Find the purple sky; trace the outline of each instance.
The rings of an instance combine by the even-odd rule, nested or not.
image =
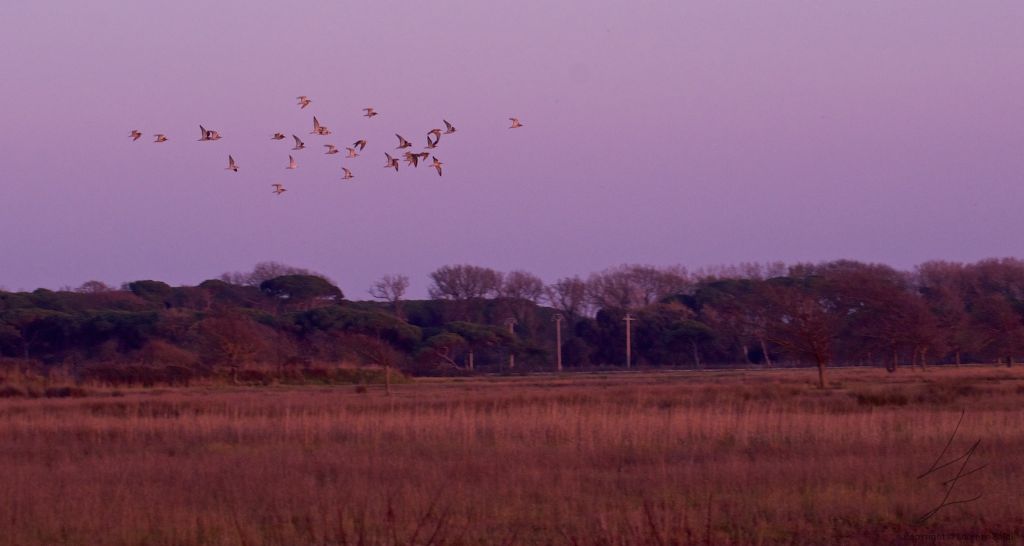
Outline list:
[[[410,275],[413,296],[425,295],[430,270],[458,262],[534,272],[549,281],[622,263],[698,266],[749,261],[855,259],[907,267],[931,259],[961,260],[1024,255],[1024,2],[823,2],[537,1],[311,2],[147,2],[0,2],[0,186],[0,286],[10,289],[54,288],[96,279],[112,284],[148,277],[188,285],[270,259],[317,270],[335,279],[350,298],[363,299],[372,280],[390,272]],[[435,150],[447,169],[440,179],[430,168],[385,170],[383,152],[394,150],[398,131],[420,148],[443,117],[459,128]],[[370,143],[359,159],[323,155],[322,143],[345,145],[365,136]],[[301,136],[309,148],[292,153],[290,142],[269,140],[275,130]],[[225,136],[218,142],[196,142],[200,122]],[[308,135],[313,113],[335,133],[326,137]],[[238,174],[224,170],[229,152],[242,166]],[[339,181],[341,164],[353,169],[355,181]],[[526,127],[510,132],[507,117],[519,116]],[[297,94],[314,99],[305,111],[294,105]],[[366,105],[382,113],[371,121],[359,116]],[[281,198],[270,193],[272,181],[290,189]],[[285,171],[289,152],[299,160],[299,170]],[[126,135],[137,127],[146,135],[136,143]],[[150,142],[157,131],[172,139],[159,145]]]

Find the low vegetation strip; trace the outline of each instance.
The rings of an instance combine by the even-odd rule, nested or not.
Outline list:
[[[1011,368],[1024,352],[1024,261],[1007,257],[972,263],[927,262],[907,272],[884,265],[842,260],[813,264],[750,264],[691,273],[683,268],[623,265],[582,277],[561,278],[550,285],[526,271],[503,272],[465,264],[440,267],[430,274],[429,300],[405,300],[409,279],[401,275],[384,277],[368,291],[377,301],[349,301],[338,286],[321,274],[272,262],[258,264],[251,273],[226,274],[191,286],[172,286],[156,280],[136,280],[115,288],[93,280],[76,289],[0,292],[0,367],[59,369],[79,382],[97,381],[121,385],[186,384],[229,376],[233,382],[258,381],[262,368],[306,370],[367,364],[416,376],[451,376],[608,368],[701,368],[740,365],[765,367],[816,366],[819,386],[824,389],[832,366],[867,365],[889,369],[997,361]]]
[[[393,396],[383,396],[383,386],[363,388],[318,385],[269,387],[209,386],[122,390],[120,397],[0,400],[0,500],[0,545],[65,544],[204,544],[899,544],[923,535],[1020,537],[1024,526],[1024,505],[1020,485],[1024,439],[1024,374],[1016,369],[976,367],[890,374],[876,369],[835,369],[829,389],[819,389],[805,371],[644,374],[418,380],[394,386]],[[942,507],[924,522],[921,517],[941,505],[953,467],[920,478],[935,462],[959,456],[977,442],[970,467],[986,466],[960,479],[949,500],[978,499]]]

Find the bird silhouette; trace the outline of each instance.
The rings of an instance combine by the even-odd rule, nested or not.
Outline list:
[[[130,134],[130,138],[132,138],[134,142],[135,141],[139,140],[141,138],[142,134],[140,131],[136,130],[132,130]]]
[[[433,162],[431,166],[435,168],[436,169],[439,176],[442,176],[442,167],[443,163],[435,156],[433,156]]]
[[[237,164],[231,155],[229,155],[229,161],[228,166],[225,170],[231,170],[234,172],[238,172],[239,168]]]
[[[305,148],[305,144],[295,135],[293,133],[293,138],[295,142],[295,147],[292,148],[292,150],[300,150]]]
[[[297,98],[300,109],[303,109],[309,105],[312,101],[306,96],[299,96]]]
[[[367,113],[364,114],[364,118],[365,117],[371,118],[379,114],[373,109],[375,108],[369,107],[371,108],[366,108],[362,109]]]
[[[279,195],[287,191],[282,184],[279,183],[275,183],[271,185],[275,188],[272,192]]]
[[[197,141],[212,141],[221,139],[221,137],[217,131],[213,130],[209,130],[205,129],[202,125],[200,125],[201,133],[201,138]]]
[[[309,134],[315,134],[319,135],[324,136],[331,134],[331,132],[326,126],[322,126],[314,115],[313,120],[313,131]]]
[[[443,120],[444,123],[446,127],[444,134],[451,134],[455,132],[456,132],[456,130],[454,126],[446,120]]]
[[[427,139],[428,143],[427,148],[430,149],[435,148],[439,142],[442,134],[441,130],[436,128],[431,130],[427,133]],[[435,139],[431,142],[430,136],[433,135]]]

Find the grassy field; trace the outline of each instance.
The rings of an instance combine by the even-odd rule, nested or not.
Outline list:
[[[1024,370],[990,367],[962,367],[888,373],[872,369],[833,370],[831,389],[816,389],[812,371],[678,372],[578,376],[420,380],[398,386],[389,398],[377,386],[362,394],[352,387],[187,388],[126,391],[123,395],[65,399],[0,399],[0,545],[67,544],[221,545],[373,544],[1021,544],[1024,535]],[[943,507],[922,523],[917,520],[942,504],[948,481],[964,460],[921,478],[950,443],[942,462],[959,457],[978,442],[965,471],[988,465],[958,481],[946,502],[980,498]]]

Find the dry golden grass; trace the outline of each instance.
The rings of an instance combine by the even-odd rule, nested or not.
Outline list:
[[[351,387],[192,388],[128,391],[124,397],[0,400],[0,544],[238,544],[773,544],[1024,543],[1024,411],[1024,372],[988,367],[889,373],[876,370],[834,370],[829,390],[815,389],[810,371],[670,373],[573,377],[424,380],[397,386],[389,399],[376,387],[361,395]],[[989,465],[960,481],[949,500],[983,494],[977,501],[945,507],[923,524],[913,522],[943,500],[942,483],[955,468],[919,480],[948,442],[963,408],[967,412],[946,460],[981,441],[969,467]],[[974,542],[930,542],[933,533],[965,533]]]

